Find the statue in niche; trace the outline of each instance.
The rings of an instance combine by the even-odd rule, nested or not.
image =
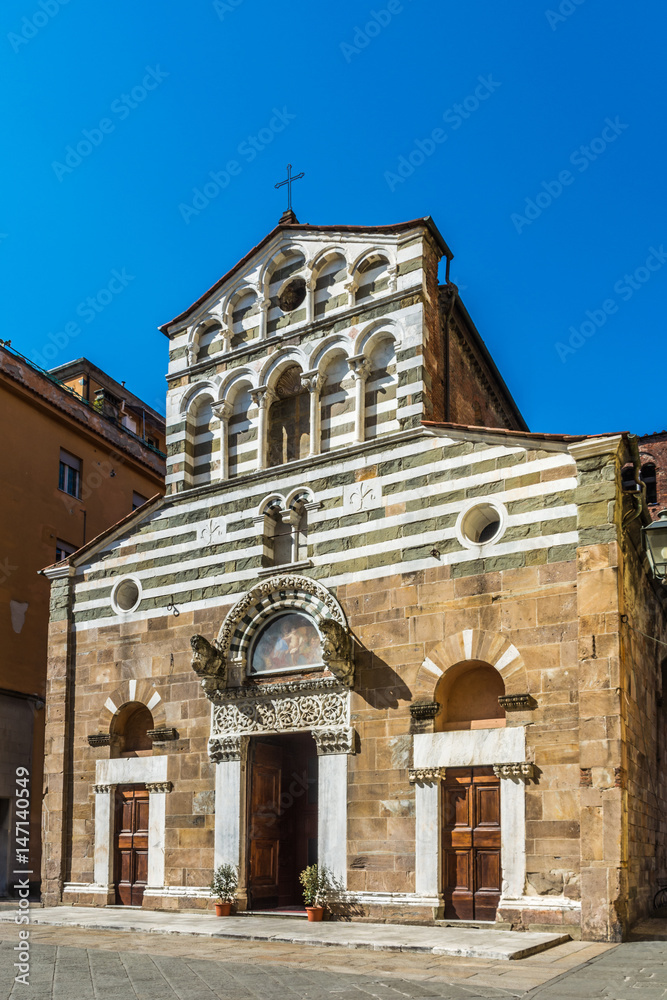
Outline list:
[[[201,635],[193,635],[190,641],[193,652],[191,666],[200,678],[217,678],[224,681],[225,675],[225,668],[223,659],[219,651]]]

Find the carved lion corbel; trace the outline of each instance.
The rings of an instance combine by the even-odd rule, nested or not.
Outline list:
[[[191,664],[192,668],[203,681],[213,678],[217,679],[220,683],[225,683],[226,667],[222,656],[218,649],[214,646],[204,637],[200,635],[193,635],[190,641],[193,653]]]
[[[346,627],[336,620],[330,619],[323,619],[318,623],[322,637],[322,658],[328,669],[340,680],[346,683],[351,683],[354,668],[352,653],[352,643],[350,634]]]

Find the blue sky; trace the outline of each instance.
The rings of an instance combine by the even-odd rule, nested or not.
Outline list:
[[[316,224],[386,224],[431,214],[455,254],[451,275],[532,430],[575,433],[620,430],[647,433],[667,426],[663,392],[646,377],[656,369],[667,286],[667,212],[664,196],[666,93],[663,77],[667,6],[654,0],[629,7],[619,0],[510,4],[487,0],[399,0],[273,3],[268,0],[98,1],[5,0],[2,15],[0,82],[5,95],[0,252],[3,268],[3,333],[19,351],[54,366],[83,354],[163,411],[168,341],[155,329],[194,300],[277,224],[286,196],[273,188],[288,161],[307,175],[294,186],[294,206],[300,221]],[[218,193],[192,213],[194,191],[211,181],[210,172],[219,176]]]

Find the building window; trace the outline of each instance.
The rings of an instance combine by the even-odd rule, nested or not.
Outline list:
[[[81,488],[81,471],[82,463],[80,459],[61,449],[60,454],[59,479],[59,489],[76,498],[80,498]]]
[[[159,442],[157,438],[151,436],[147,436],[145,440],[148,445],[157,450],[159,450]]]
[[[57,538],[56,547],[56,562],[59,562],[66,558],[77,550],[77,546],[71,544]]]
[[[460,514],[457,521],[456,530],[459,541],[467,548],[484,545],[493,542],[497,542],[505,530],[507,517],[504,506],[499,503],[479,502],[475,501]]]
[[[135,510],[147,502],[147,498],[135,491],[133,491],[132,500],[132,510]]]
[[[136,610],[140,603],[142,594],[141,585],[139,581],[136,577],[126,577],[117,582],[112,589],[111,600],[111,605],[114,612],[119,615],[132,612]]]
[[[658,500],[657,495],[657,489],[656,466],[652,463],[646,463],[641,465],[641,481],[645,484],[646,492],[646,499],[648,504],[657,504]]]

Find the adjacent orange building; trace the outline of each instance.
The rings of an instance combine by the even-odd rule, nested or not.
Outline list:
[[[49,584],[39,569],[60,560],[154,496],[164,493],[165,459],[164,417],[84,358],[46,373],[0,340],[0,426],[2,430],[2,474],[0,478],[0,897],[11,894],[11,874],[16,848],[16,822],[21,820],[16,794],[16,768],[31,769],[29,838],[27,827],[19,827],[19,849],[28,849],[36,891],[40,866],[40,820],[42,789],[47,636],[49,612]]]

